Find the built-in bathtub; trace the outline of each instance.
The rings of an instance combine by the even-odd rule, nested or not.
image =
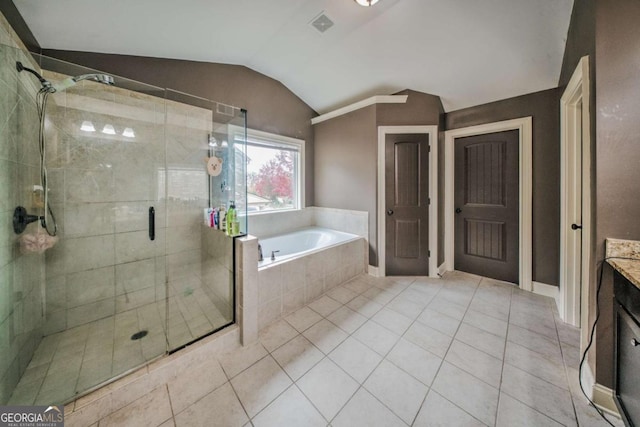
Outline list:
[[[258,268],[260,269],[269,265],[281,262],[321,251],[327,248],[356,240],[361,237],[357,235],[343,232],[322,227],[310,227],[298,230],[265,238],[259,240],[263,255],[263,260],[258,262]]]
[[[262,248],[264,260],[258,263],[258,329],[262,329],[279,318],[298,309],[335,287],[354,278],[365,271],[368,260],[368,245],[365,239],[361,236],[320,227],[311,227],[257,240]],[[272,251],[280,251],[275,254],[275,261],[270,260]]]

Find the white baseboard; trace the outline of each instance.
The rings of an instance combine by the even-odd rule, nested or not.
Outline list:
[[[368,264],[367,273],[370,275],[374,277],[379,277],[379,268],[375,266],[369,265]]]
[[[541,295],[550,297],[554,299],[559,313],[562,313],[560,302],[560,292],[559,287],[534,281],[532,282],[534,288],[532,289],[533,293]]]
[[[446,266],[447,265],[443,262],[438,268],[438,274],[439,276],[443,276],[446,271],[447,271]]]
[[[614,394],[613,390],[607,387],[601,385],[597,383],[595,383],[592,389],[592,399],[595,405],[599,408],[604,412],[615,417],[619,418],[621,417],[616,405],[614,398]]]
[[[589,365],[585,363],[580,376],[586,393],[596,406],[604,412],[615,417],[620,418],[620,414],[615,403],[613,390],[609,388],[596,383]]]

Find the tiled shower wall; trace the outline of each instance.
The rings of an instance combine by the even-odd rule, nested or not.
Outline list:
[[[31,202],[31,190],[39,181],[39,161],[37,140],[38,118],[35,101],[35,94],[38,88],[30,77],[16,72],[15,64],[18,59],[27,66],[34,67],[30,57],[25,51],[0,13],[0,404],[6,404],[15,386],[24,372],[41,338],[44,270],[44,255],[33,253],[21,253],[18,237],[12,229],[12,216],[15,206],[22,205],[32,214],[39,214]],[[32,223],[22,235],[38,233],[38,223]]]
[[[82,82],[76,86],[51,96],[48,107],[47,154],[50,188],[50,201],[58,223],[60,243],[47,253],[46,317],[45,335],[75,327],[165,298],[165,249],[164,188],[161,181],[165,165],[164,148],[164,100],[92,82]],[[156,208],[156,240],[150,241],[148,237],[148,209],[151,205]],[[95,133],[79,130],[83,121],[91,121],[96,129]],[[125,127],[133,128],[136,136],[131,140],[120,135]],[[114,125],[117,135],[107,135],[101,132],[105,124]],[[66,77],[53,73],[45,73],[46,78],[56,82]]]
[[[202,154],[211,128],[211,111],[92,82],[84,83],[52,97],[48,111],[51,120],[48,157],[52,204],[60,225],[61,244],[47,254],[47,321],[45,335],[57,332],[166,299],[166,282],[171,293],[179,292],[182,287],[193,287],[193,276],[199,277],[201,269],[201,244],[200,235],[203,209],[208,205],[207,177]],[[148,210],[152,205],[156,213],[156,237],[152,242],[148,236]],[[92,121],[97,131],[89,133],[79,130],[84,120]],[[105,124],[112,124],[118,134],[111,136],[99,132]],[[135,138],[129,139],[119,135],[127,126],[134,130]],[[181,334],[191,337],[188,331],[170,330],[175,342]],[[57,80],[65,77],[47,72],[48,79]]]

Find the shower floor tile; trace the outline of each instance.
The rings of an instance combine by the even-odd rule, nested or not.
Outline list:
[[[171,283],[167,307],[164,300],[152,303],[55,334],[43,338],[28,367],[13,393],[9,404],[24,405],[39,404],[46,405],[63,403],[72,400],[75,396],[141,365],[165,353],[169,349],[177,348],[190,342],[207,333],[228,323],[230,318],[217,308],[225,306],[222,301],[213,301],[203,286],[195,287],[200,278],[193,277],[188,280],[188,292],[176,283]],[[135,341],[131,336],[141,331],[147,331],[147,335]],[[168,322],[164,322],[169,311]]]

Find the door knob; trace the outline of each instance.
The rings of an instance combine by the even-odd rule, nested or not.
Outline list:
[[[389,216],[393,215],[394,211],[392,209],[388,209],[387,211],[387,215]]]
[[[456,208],[455,211],[456,214],[458,214],[462,212],[462,209],[460,208]]]
[[[571,226],[572,231],[573,230],[583,229],[581,225],[573,224]]]

